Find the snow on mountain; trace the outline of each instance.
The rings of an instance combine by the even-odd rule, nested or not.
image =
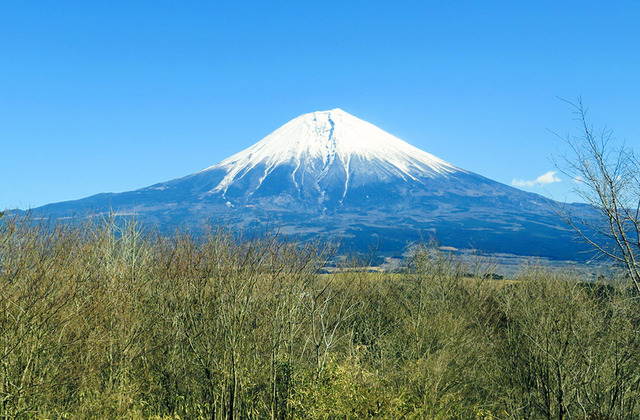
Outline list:
[[[462,170],[405,142],[369,123],[359,119],[337,108],[332,110],[308,113],[295,118],[252,146],[203,171],[225,170],[226,176],[212,189],[211,194],[220,192],[224,196],[230,186],[259,166],[263,172],[255,189],[257,190],[270,173],[279,167],[286,166],[290,168],[289,175],[296,188],[300,188],[299,182],[306,178],[315,178],[314,182],[321,182],[333,168],[339,168],[344,177],[343,198],[348,190],[351,177],[355,170],[351,163],[359,162],[375,168],[380,178],[380,173],[399,178],[417,180],[421,178],[448,174]],[[365,165],[355,165],[355,168],[361,168]]]
[[[165,230],[192,228],[196,230],[213,221],[242,228],[276,224],[282,232],[310,239],[321,237],[338,238],[342,246],[365,250],[377,245],[386,252],[399,253],[408,243],[434,236],[444,245],[461,248],[476,247],[484,251],[569,258],[577,258],[581,248],[572,242],[573,234],[557,216],[554,207],[543,197],[522,191],[459,168],[413,146],[374,126],[339,109],[303,114],[285,124],[254,145],[200,172],[137,190],[113,194],[101,194],[74,201],[52,204],[35,209],[33,213],[68,219],[113,213],[119,216],[130,215]]]

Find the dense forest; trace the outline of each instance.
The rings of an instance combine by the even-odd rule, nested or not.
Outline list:
[[[640,304],[632,286],[625,278],[588,281],[575,275],[526,266],[512,279],[495,279],[482,259],[471,265],[430,246],[420,246],[402,270],[393,273],[364,271],[355,263],[344,263],[344,269],[328,274],[321,271],[332,251],[321,243],[301,245],[273,234],[241,236],[226,228],[214,228],[199,238],[179,233],[168,238],[141,230],[133,223],[124,227],[108,222],[83,226],[38,226],[33,222],[6,221],[0,228],[0,418],[288,419],[424,418],[443,419],[617,419],[640,418]]]

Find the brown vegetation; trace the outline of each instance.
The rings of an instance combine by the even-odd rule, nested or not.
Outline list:
[[[319,246],[298,246],[274,236],[247,239],[220,228],[199,239],[182,234],[170,239],[144,233],[133,225],[121,229],[109,222],[101,226],[40,228],[29,224],[8,221],[0,227],[0,418],[261,418],[394,418],[475,419],[570,418],[636,418],[640,416],[640,338],[637,333],[640,316],[640,307],[629,283],[597,284],[539,270],[527,270],[514,282],[496,281],[480,272],[469,278],[470,267],[430,247],[421,248],[403,273],[369,273],[355,270],[326,275],[316,274],[327,256]]]

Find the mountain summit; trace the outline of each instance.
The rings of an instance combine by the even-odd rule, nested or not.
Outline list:
[[[263,181],[272,173],[286,167],[291,181],[300,193],[308,181],[316,189],[321,191],[333,181],[343,183],[342,199],[347,195],[350,184],[358,186],[375,182],[388,182],[395,178],[404,180],[438,176],[458,171],[454,166],[391,135],[371,124],[361,120],[339,109],[329,111],[315,112],[302,115],[287,123],[253,146],[205,170],[210,171],[221,169],[226,171],[225,177],[211,192],[221,192],[225,198],[229,188],[246,176],[250,178],[255,176],[258,180],[255,189],[245,190],[245,194],[251,195],[261,187]]]
[[[385,203],[393,201],[399,187],[403,196],[413,190],[435,190],[451,183],[454,175],[463,176],[469,173],[407,143],[369,123],[359,119],[340,109],[304,114],[290,121],[254,145],[202,171],[184,178],[150,187],[151,188],[190,190],[192,194],[210,202],[221,198],[227,206],[236,208],[246,206],[268,210],[287,209],[303,213],[316,212],[324,217],[329,210],[341,208],[365,209],[370,206],[382,211]]]
[[[347,247],[365,249],[376,246],[389,253],[400,253],[409,242],[435,236],[442,244],[462,248],[474,247],[487,251],[576,259],[580,248],[571,243],[572,233],[556,215],[551,204],[543,197],[516,189],[454,166],[340,109],[304,114],[288,122],[249,148],[197,173],[130,192],[97,195],[79,200],[47,205],[33,211],[55,217],[81,217],[110,212],[123,216],[135,215],[143,221],[167,229],[178,227],[201,228],[205,222],[217,221],[237,226],[254,226],[269,222],[286,233],[308,238],[320,236],[336,237]]]

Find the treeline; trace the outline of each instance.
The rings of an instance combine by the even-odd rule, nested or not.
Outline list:
[[[333,274],[317,274],[328,256],[320,244],[300,246],[271,235],[247,238],[219,228],[197,238],[184,234],[168,238],[146,233],[132,225],[122,229],[111,223],[98,226],[44,228],[11,220],[0,226],[0,418],[28,418],[287,419],[425,418],[442,419],[619,419],[640,418],[640,305],[626,282],[599,284],[531,268],[514,280],[494,280],[478,266],[473,278],[467,274],[474,269],[430,247],[421,247],[402,273],[370,273],[354,270]]]

